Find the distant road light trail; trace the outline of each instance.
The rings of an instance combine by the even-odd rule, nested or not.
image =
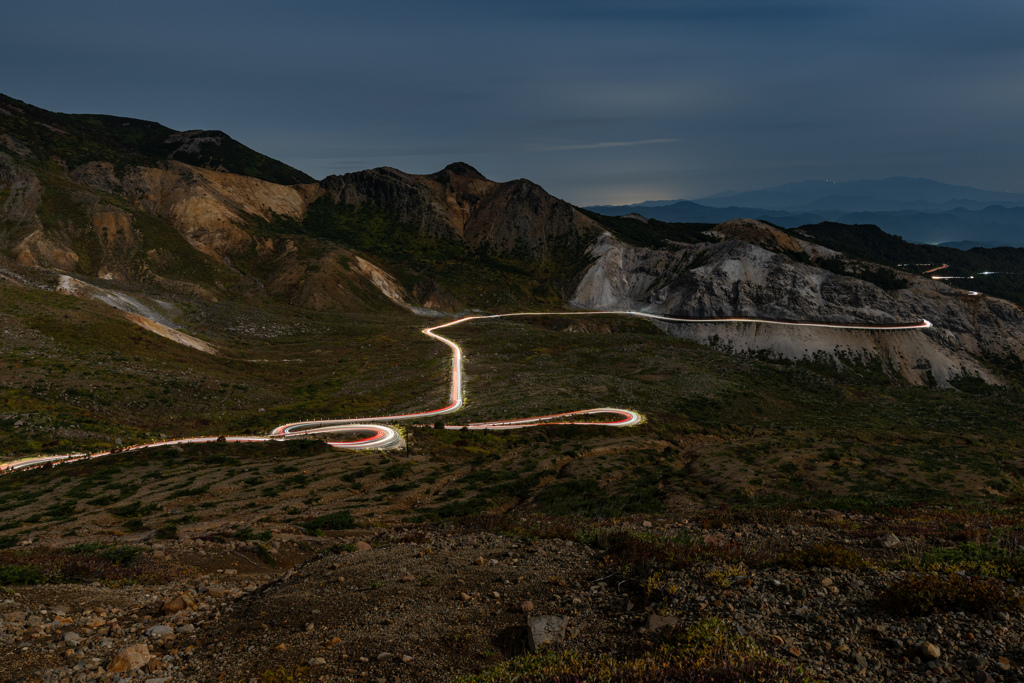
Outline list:
[[[451,391],[448,405],[434,410],[386,416],[294,422],[277,427],[266,436],[216,436],[190,437],[129,446],[100,453],[87,454],[81,453],[32,457],[0,465],[0,474],[50,464],[56,464],[100,457],[116,453],[177,445],[218,442],[225,443],[260,443],[320,435],[363,434],[363,438],[351,440],[327,440],[328,445],[340,449],[388,449],[400,447],[404,441],[396,428],[377,423],[439,417],[457,412],[464,406],[463,350],[453,341],[440,335],[436,331],[473,321],[528,316],[560,316],[623,315],[681,324],[749,323],[802,327],[875,331],[901,331],[931,328],[933,324],[923,319],[913,323],[889,324],[804,322],[759,318],[736,317],[718,318],[686,318],[631,311],[576,311],[572,312],[529,312],[465,317],[424,330],[424,334],[448,346],[452,351],[452,370]],[[447,425],[445,429],[506,430],[548,425],[584,425],[626,427],[640,424],[644,418],[637,412],[622,408],[594,408],[542,416],[456,425]],[[598,421],[582,420],[587,416],[610,417],[615,419]]]

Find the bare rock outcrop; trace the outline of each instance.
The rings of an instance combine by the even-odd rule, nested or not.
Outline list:
[[[278,215],[298,219],[304,215],[308,203],[319,193],[316,185],[281,185],[249,177],[199,168],[171,161],[166,168],[137,167],[129,171],[121,181],[125,192],[141,210],[161,217],[176,227],[193,247],[219,260],[248,247],[254,238],[241,226],[248,218],[254,216],[269,220]]]
[[[743,352],[764,350],[785,358],[882,359],[891,371],[913,383],[947,385],[952,378],[967,374],[999,381],[974,358],[981,352],[1024,357],[1024,311],[1004,300],[970,295],[929,279],[911,276],[910,287],[889,292],[861,279],[835,274],[740,239],[682,246],[672,250],[653,250],[629,246],[607,235],[594,242],[589,252],[595,260],[583,276],[571,302],[581,308],[604,310],[638,310],[665,315],[692,318],[750,317],[797,321],[882,324],[911,323],[924,317],[936,326],[931,330],[887,332],[780,326],[767,323],[732,323],[664,324],[665,329],[674,335]],[[738,225],[717,226],[714,231],[722,237],[738,230],[760,230],[756,225]],[[807,248],[778,239],[772,241],[783,252]],[[773,234],[770,225],[758,235],[749,235],[755,242]]]

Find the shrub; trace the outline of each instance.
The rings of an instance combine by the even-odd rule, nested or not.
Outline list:
[[[620,683],[734,683],[749,681],[763,683],[808,683],[812,680],[794,665],[774,660],[747,638],[738,636],[734,630],[718,619],[705,619],[684,629],[667,629],[656,649],[635,658],[615,659],[607,655],[593,657],[569,651],[550,651],[537,655],[516,657],[477,675],[455,679],[461,683],[586,683],[592,681],[606,681]]]
[[[657,488],[657,477],[644,476],[617,494],[611,494],[602,488],[599,483],[591,479],[567,479],[554,482],[538,493],[535,500],[538,510],[546,514],[561,515],[581,515],[591,517],[613,517],[629,514],[660,513],[665,510],[664,504],[660,498],[664,494]]]
[[[153,503],[143,506],[139,500],[125,505],[110,509],[109,512],[117,517],[129,518],[145,516],[153,513],[159,510],[159,506]]]
[[[276,560],[266,547],[260,543],[256,543],[255,546],[256,553],[263,562],[271,566],[277,566]]]
[[[607,547],[609,555],[620,562],[637,567],[657,567],[667,569],[683,569],[700,563],[719,562],[732,562],[741,559],[741,549],[733,543],[727,543],[719,545],[706,543],[699,539],[688,535],[680,535],[674,538],[661,537],[650,534],[636,534],[628,532],[617,532],[598,538],[598,543]]]
[[[171,523],[165,525],[159,529],[154,534],[155,538],[163,540],[176,539],[177,537],[178,528],[176,524]]]
[[[77,544],[64,549],[34,547],[23,550],[12,550],[0,551],[0,583],[63,583],[85,581],[101,581],[115,585],[131,583],[166,583],[174,573],[167,564],[142,556],[142,548],[126,545],[117,545],[92,542]]]
[[[268,670],[263,672],[260,676],[259,683],[303,683],[302,677],[308,670],[303,667],[298,667],[290,670],[282,667],[275,670]]]
[[[923,615],[935,610],[946,611],[961,611],[977,613],[995,609],[1009,610],[1019,608],[1024,602],[1015,590],[998,580],[962,576],[958,574],[908,574],[889,585],[877,598],[878,607],[900,614]]]
[[[37,567],[14,565],[0,564],[0,585],[31,585],[43,583],[44,579],[41,571]]]
[[[17,544],[19,540],[19,536],[15,535],[6,535],[4,536],[0,536],[0,549],[5,549],[13,547]]]
[[[123,525],[126,530],[130,532],[137,532],[146,530],[149,528],[141,518],[133,517],[125,521]]]
[[[233,537],[239,540],[249,540],[268,541],[272,539],[273,534],[271,531],[267,530],[256,532],[250,527],[245,527],[234,532]]]
[[[392,480],[400,478],[410,471],[413,467],[413,464],[409,462],[402,462],[393,464],[386,467],[382,475],[382,478]]]
[[[354,520],[350,512],[346,510],[341,510],[314,518],[300,525],[310,533],[314,533],[318,531],[337,530],[341,530],[353,528],[355,524]]]
[[[867,566],[867,562],[858,554],[854,551],[842,546],[829,543],[815,543],[798,550],[782,554],[769,561],[768,564],[785,567],[801,569],[816,567],[831,567],[850,570],[860,569]]]
[[[123,544],[107,544],[100,542],[82,542],[69,547],[65,551],[71,554],[86,556],[93,555],[109,560],[114,563],[123,566],[127,566],[133,563],[142,555],[143,551],[142,547]]]

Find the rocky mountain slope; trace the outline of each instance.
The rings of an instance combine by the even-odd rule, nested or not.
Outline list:
[[[1019,358],[1024,351],[1024,316],[1017,306],[998,299],[969,294],[924,277],[910,277],[907,286],[888,291],[860,278],[837,274],[807,263],[807,259],[838,258],[838,252],[800,240],[788,233],[758,221],[741,220],[723,223],[711,232],[725,239],[721,242],[678,246],[672,249],[635,248],[606,236],[589,249],[595,260],[582,279],[571,301],[581,308],[609,310],[639,310],[683,317],[754,317],[846,323],[893,323],[925,318],[936,326],[934,330],[892,333],[861,331],[783,328],[762,324],[735,325],[726,335],[721,325],[666,325],[669,333],[708,343],[714,341],[738,351],[769,351],[788,358],[843,354],[865,360],[880,358],[911,382],[947,384],[950,379],[966,372],[997,381],[973,358],[982,352]]]
[[[742,219],[708,227],[658,223],[641,218],[609,218],[577,209],[527,180],[492,182],[466,163],[455,163],[432,175],[413,175],[386,167],[326,178],[318,183],[215,132],[174,132],[157,124],[129,119],[53,114],[7,98],[0,100],[0,257],[30,281],[54,283],[61,273],[116,290],[141,292],[185,303],[237,301],[279,303],[320,311],[371,311],[396,307],[415,312],[507,311],[568,306],[602,310],[628,309],[691,317],[741,316],[846,323],[896,323],[926,318],[937,326],[929,332],[886,333],[808,330],[762,325],[670,325],[670,333],[740,351],[766,352],[791,359],[844,356],[882,364],[911,382],[943,385],[965,372],[998,382],[998,377],[977,359],[986,356],[1020,359],[1024,353],[1024,316],[1017,306],[861,261],[767,224]]]

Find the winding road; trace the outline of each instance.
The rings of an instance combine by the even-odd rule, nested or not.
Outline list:
[[[436,331],[473,321],[526,316],[554,316],[625,315],[673,323],[699,324],[718,323],[750,323],[852,330],[893,331],[931,328],[933,324],[923,319],[916,323],[890,325],[880,324],[850,324],[790,321],[759,318],[730,317],[726,318],[684,318],[629,311],[580,311],[551,313],[545,312],[514,313],[466,317],[423,330],[424,334],[448,346],[453,353],[450,401],[447,406],[430,411],[375,417],[296,422],[278,426],[267,436],[218,436],[182,438],[129,446],[100,453],[88,454],[82,453],[33,457],[0,465],[0,474],[48,464],[100,457],[114,453],[185,444],[219,442],[242,443],[281,441],[293,438],[321,435],[358,434],[363,438],[341,441],[326,441],[332,447],[344,449],[384,449],[400,447],[404,439],[395,427],[377,423],[437,417],[457,412],[463,407],[463,350],[454,342]],[[624,427],[639,424],[643,419],[639,413],[625,408],[593,408],[578,411],[533,417],[445,427],[449,429],[484,429],[507,430],[543,425],[594,425]],[[613,419],[602,421],[579,421],[583,416],[608,416]]]

